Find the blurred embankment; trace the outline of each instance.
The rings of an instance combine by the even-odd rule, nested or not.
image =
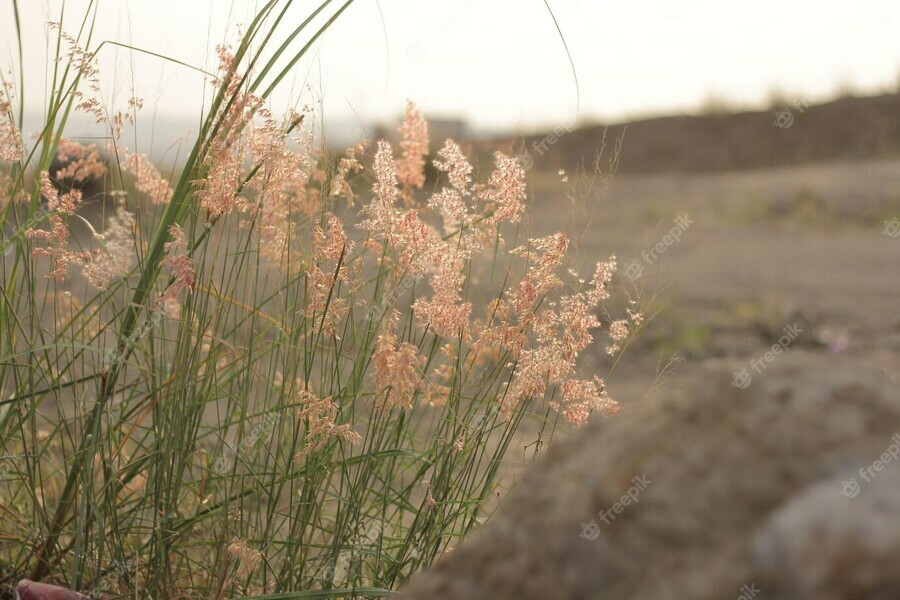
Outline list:
[[[567,131],[564,123],[557,128],[563,135],[556,135],[551,131],[520,137],[495,137],[474,142],[480,154],[487,154],[497,148],[518,153],[529,152],[539,168],[548,170],[571,169],[590,161],[597,152],[605,131],[607,144],[624,136],[618,171],[622,173],[663,173],[728,171],[794,165],[827,161],[879,158],[900,155],[900,93],[872,97],[848,97],[822,104],[809,106],[789,102],[784,106],[763,111],[695,116],[672,116],[608,125],[576,126]]]

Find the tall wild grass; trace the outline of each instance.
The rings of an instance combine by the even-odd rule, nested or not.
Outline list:
[[[489,502],[501,488],[504,457],[519,444],[525,422],[543,440],[563,421],[579,426],[592,411],[616,412],[600,377],[578,375],[577,360],[604,323],[612,355],[641,325],[640,313],[616,320],[600,317],[617,264],[611,257],[582,279],[568,272],[565,234],[529,240],[521,227],[528,197],[520,161],[498,153],[486,177],[479,177],[456,143],[430,148],[427,123],[412,104],[407,107],[397,146],[363,143],[332,159],[316,146],[309,112],[272,113],[267,99],[321,34],[350,4],[325,1],[301,24],[286,22],[291,0],[266,2],[234,47],[219,47],[219,68],[207,78],[213,91],[193,147],[180,171],[170,177],[122,140],[125,127],[141,118],[141,98],[115,108],[103,102],[96,55],[111,43],[94,43],[94,5],[73,33],[51,24],[52,77],[43,126],[32,145],[21,137],[23,85],[6,80],[0,99],[0,286],[0,579],[8,584],[27,577],[111,597],[227,597],[314,598],[388,595],[412,574],[438,559],[487,516]],[[106,141],[86,144],[62,136],[74,113],[87,114],[109,129]]]

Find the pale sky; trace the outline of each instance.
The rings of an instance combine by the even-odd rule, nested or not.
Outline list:
[[[298,68],[277,101],[322,99],[326,116],[337,121],[393,120],[410,97],[430,115],[460,116],[479,129],[525,131],[569,121],[577,107],[579,120],[621,120],[628,117],[693,111],[714,97],[742,106],[762,106],[773,91],[806,101],[827,100],[839,87],[871,92],[896,88],[900,71],[900,3],[895,0],[837,1],[789,0],[742,3],[717,0],[550,0],[572,53],[580,85],[580,106],[568,59],[542,0],[357,0]],[[253,10],[264,2],[251,0],[101,0],[95,40],[116,39],[200,66],[212,66],[211,50],[217,42],[236,39],[235,24],[248,23]],[[163,117],[197,115],[205,86],[201,77],[184,68],[110,47],[101,54],[101,67],[109,98],[127,99],[132,80],[148,111]],[[61,0],[19,0],[26,37],[27,105],[33,109],[41,106],[47,65],[45,20],[58,18]],[[17,77],[10,0],[0,3],[0,67]],[[64,29],[74,33],[87,0],[68,0]],[[290,22],[297,23],[316,1],[298,0]],[[305,82],[311,86],[314,95],[299,96]]]

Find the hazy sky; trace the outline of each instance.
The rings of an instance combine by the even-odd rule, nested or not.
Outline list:
[[[896,87],[900,70],[900,4],[897,0],[833,1],[815,0],[741,3],[716,0],[550,0],[573,56],[580,85],[580,106],[576,106],[576,90],[566,54],[542,0],[357,0],[296,72],[280,99],[296,98],[305,83],[310,85],[331,119],[393,119],[409,97],[431,114],[459,115],[481,128],[525,130],[567,121],[578,107],[580,119],[620,119],[627,116],[695,110],[711,98],[760,107],[776,89],[788,98],[825,99],[839,87],[870,91]],[[248,22],[259,1],[244,0],[101,0],[96,38],[128,42],[202,67],[213,65],[209,50],[219,41],[236,39],[235,24]],[[195,116],[205,87],[202,78],[184,68],[107,47],[101,57],[109,97],[127,98],[132,79],[138,93],[158,115]],[[58,19],[60,0],[19,0],[26,37],[27,105],[38,108],[43,98],[46,67],[46,19]],[[0,2],[0,65],[7,72],[15,52],[10,0]],[[68,0],[65,28],[73,33],[87,0]],[[297,23],[314,2],[299,0],[292,19]]]

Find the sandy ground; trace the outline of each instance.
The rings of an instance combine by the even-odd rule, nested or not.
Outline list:
[[[900,218],[900,161],[833,165],[729,174],[632,177],[616,177],[600,202],[594,205],[591,216],[596,219],[589,234],[580,239],[581,255],[602,256],[615,251],[623,265],[637,259],[647,276],[649,287],[671,279],[670,299],[675,306],[696,311],[719,305],[772,299],[787,309],[819,310],[850,328],[884,333],[884,328],[900,324],[900,231],[893,238],[885,233],[885,221]],[[551,229],[554,223],[552,202],[541,192],[535,197],[536,229]],[[654,248],[672,228],[678,215],[687,215],[691,223],[680,238],[654,257]]]
[[[644,401],[648,395],[698,390],[707,385],[708,368],[736,373],[745,370],[757,381],[767,375],[766,353],[793,323],[803,331],[787,345],[788,351],[808,355],[810,368],[824,372],[838,364],[858,368],[862,378],[868,368],[884,371],[900,385],[900,233],[887,235],[884,222],[900,217],[900,160],[862,163],[845,163],[722,174],[618,176],[580,214],[578,223],[590,224],[577,242],[577,252],[586,264],[615,253],[623,270],[635,260],[642,266],[641,276],[625,287],[661,311],[630,349],[608,381],[612,395],[624,404]],[[559,209],[561,177],[535,178],[533,233],[542,235],[571,224]],[[690,222],[677,241],[664,242],[678,215],[687,215]],[[584,357],[587,368],[608,369],[609,361],[601,355],[604,339],[595,353]],[[660,378],[660,363],[676,355],[680,359]],[[519,472],[521,463],[511,454],[510,471]],[[662,252],[653,253],[655,244],[664,243]]]

